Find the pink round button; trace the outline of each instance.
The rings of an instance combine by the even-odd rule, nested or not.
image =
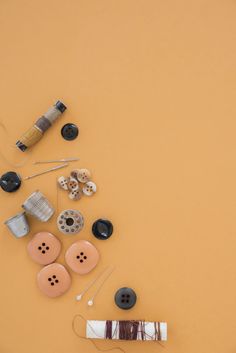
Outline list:
[[[68,249],[65,255],[65,258],[66,262],[71,269],[75,272],[82,275],[85,274],[89,273],[93,268],[95,268],[98,262],[99,258],[99,254],[97,250],[94,245],[89,242],[85,240],[79,240],[71,245]]]
[[[40,264],[42,265],[46,265],[51,263],[54,262],[59,255],[61,250],[61,244],[59,240],[52,234],[48,232],[40,232],[36,234],[35,234],[32,239],[28,244],[27,249],[30,256],[35,262]]]
[[[49,297],[57,297],[63,294],[70,288],[71,284],[71,278],[69,274],[63,265],[57,263],[53,263],[41,269],[37,276],[37,280],[39,289],[46,295]]]

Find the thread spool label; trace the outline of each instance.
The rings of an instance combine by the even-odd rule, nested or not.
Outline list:
[[[20,149],[20,145],[24,145],[26,147],[25,149],[33,145],[40,140],[43,134],[41,130],[35,126],[33,126],[25,133],[22,136],[19,140],[17,144],[17,145]]]

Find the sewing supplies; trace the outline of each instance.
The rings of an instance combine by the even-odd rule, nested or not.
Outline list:
[[[54,209],[53,207],[47,199],[41,192],[37,190],[28,197],[25,201],[22,206],[25,211],[39,220],[43,222],[46,222],[51,218],[54,213]]]
[[[78,169],[72,170],[71,175],[71,176],[78,180],[78,182],[82,183],[86,183],[86,182],[90,181],[91,177],[91,174],[89,170],[84,168],[80,169]]]
[[[75,272],[81,275],[87,274],[88,273],[92,271],[96,266],[99,260],[99,255],[98,251],[95,246],[91,243],[85,240],[79,240],[72,244],[67,250],[65,254],[65,260],[68,266]]]
[[[28,234],[29,232],[29,225],[26,216],[25,212],[22,212],[15,215],[4,222],[13,235],[17,238],[20,238]]]
[[[111,275],[113,272],[115,268],[114,265],[109,272],[108,272],[103,280],[99,285],[92,297],[89,299],[87,303],[90,307],[94,305],[94,301],[97,296],[101,290],[103,286],[108,279]]]
[[[33,237],[30,241],[27,246],[27,249],[28,253],[32,260],[39,264],[43,265],[47,265],[55,261],[59,255],[61,251],[61,244],[57,237],[50,233],[45,231],[46,232],[40,232],[34,235]]]
[[[60,296],[66,292],[70,288],[71,284],[71,278],[68,272],[64,266],[58,263],[53,263],[51,264],[46,266],[42,268],[39,272],[37,276],[37,281],[39,289],[47,296],[52,298]]]
[[[136,294],[132,288],[124,287],[117,290],[117,291],[114,298],[116,305],[120,308],[126,310],[131,309],[136,303],[137,298]]]
[[[72,170],[69,177],[60,176],[57,180],[58,184],[62,189],[67,191],[69,199],[73,200],[75,201],[81,199],[82,195],[91,196],[96,192],[97,188],[96,184],[89,179],[91,179],[91,175],[90,171],[84,168],[80,169],[78,169]]]
[[[73,177],[69,177],[67,183],[68,190],[73,191],[75,191],[79,189],[79,185],[78,181],[74,178]]]
[[[78,301],[81,301],[85,293],[100,279],[107,271],[109,267],[108,267],[103,271],[91,281],[87,284],[83,291],[77,295],[76,295],[75,299]]]
[[[28,148],[32,146],[38,142],[43,136],[43,135],[61,115],[66,109],[66,107],[62,102],[58,101],[57,101],[55,105],[48,110],[43,116],[41,116],[29,130],[23,134],[21,138],[16,142],[16,146],[23,152]]]
[[[38,173],[25,177],[24,181],[25,180],[31,179],[33,178],[47,173],[63,168],[67,167],[69,165],[68,163],[64,163],[64,164],[56,166],[52,168],[46,170],[42,172]]]
[[[86,183],[85,184],[85,185],[82,190],[85,195],[88,196],[92,196],[95,192],[96,194],[97,189],[96,184],[94,182],[90,181]]]
[[[151,322],[140,320],[103,320],[105,321],[97,320],[86,320],[86,338],[93,339],[101,339],[135,341],[167,341],[167,322]],[[75,322],[76,316],[73,321],[73,327],[75,333]]]
[[[44,164],[48,163],[63,162],[68,162],[79,161],[79,158],[75,157],[70,157],[72,158],[66,158],[58,159],[50,160],[40,161],[42,160],[38,161],[35,161],[34,164]]]
[[[59,215],[57,219],[57,224],[58,230],[65,234],[74,234],[79,233],[82,229],[84,225],[84,219],[82,215],[79,211],[70,209],[69,209],[62,211]]]
[[[112,235],[113,231],[113,225],[109,220],[105,219],[99,219],[95,221],[92,226],[92,232],[95,237],[100,240],[106,240]]]
[[[68,195],[71,200],[79,200],[82,196],[82,192],[80,188],[79,182],[74,178],[70,176],[67,180],[66,185],[69,192],[69,195]]]
[[[17,173],[13,171],[9,171],[2,175],[0,179],[0,185],[2,189],[6,192],[10,192],[9,193],[17,191],[20,188],[21,184],[21,177]]]
[[[61,130],[61,134],[64,139],[68,141],[69,141],[75,140],[79,133],[79,129],[78,128],[75,124],[71,123],[68,123],[64,125]]]

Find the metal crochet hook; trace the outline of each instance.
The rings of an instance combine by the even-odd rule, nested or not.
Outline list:
[[[67,158],[59,159],[51,160],[39,161],[35,161],[34,164],[44,164],[48,163],[63,162],[68,162],[77,161],[80,159],[76,157],[70,157],[72,158]]]
[[[31,175],[24,178],[24,180],[32,179],[32,178],[48,173],[52,171],[60,169],[68,166],[70,164],[66,163],[61,165],[60,165],[49,169],[42,172]]]

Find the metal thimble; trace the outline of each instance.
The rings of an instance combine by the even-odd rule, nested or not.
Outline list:
[[[43,222],[47,221],[51,218],[54,213],[54,209],[53,207],[47,199],[41,192],[37,190],[26,199],[22,206],[25,211],[39,220]]]
[[[10,218],[4,222],[6,224],[8,228],[15,237],[20,238],[28,234],[29,232],[29,225],[26,217],[25,212],[21,212]]]

